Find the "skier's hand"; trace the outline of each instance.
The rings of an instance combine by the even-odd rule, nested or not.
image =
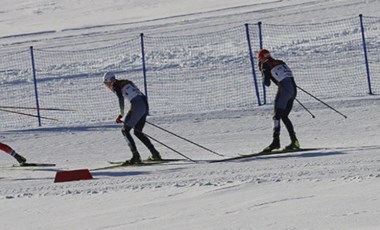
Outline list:
[[[123,120],[121,119],[122,117],[122,115],[118,115],[118,116],[115,121],[117,123],[123,123]]]

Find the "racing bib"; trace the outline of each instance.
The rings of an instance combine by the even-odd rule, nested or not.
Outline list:
[[[290,69],[286,64],[281,64],[272,68],[271,71],[272,76],[279,82],[280,82],[284,79],[288,77],[293,77],[292,71]]]
[[[127,84],[122,88],[122,92],[125,97],[130,101],[137,96],[143,95],[143,94],[137,87],[134,83],[131,82]]]

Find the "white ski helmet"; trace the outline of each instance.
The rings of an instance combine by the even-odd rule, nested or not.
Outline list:
[[[114,82],[116,80],[115,76],[113,72],[106,72],[103,77],[103,83],[107,84],[108,83]]]

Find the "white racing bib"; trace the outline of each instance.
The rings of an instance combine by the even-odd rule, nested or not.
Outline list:
[[[128,83],[123,87],[121,91],[122,91],[123,96],[129,100],[130,101],[137,96],[143,95],[141,91],[132,83]]]
[[[290,69],[286,64],[280,64],[271,69],[271,73],[274,78],[279,82],[280,82],[284,79],[288,77],[293,77],[292,71]]]

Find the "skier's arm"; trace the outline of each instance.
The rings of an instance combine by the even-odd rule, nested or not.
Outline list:
[[[117,85],[114,89],[115,92],[118,98],[119,105],[120,111],[120,116],[122,117],[124,114],[124,106],[125,108],[124,98],[121,91],[121,87],[117,87]]]
[[[260,68],[262,73],[263,79],[264,84],[268,87],[270,86],[271,82],[271,74],[270,69],[268,65],[269,64],[263,63]]]

